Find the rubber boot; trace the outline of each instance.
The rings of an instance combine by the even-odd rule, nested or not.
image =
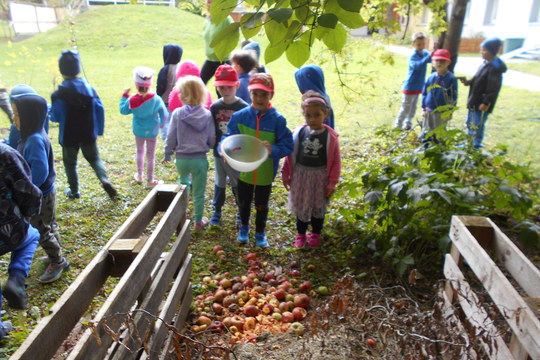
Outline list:
[[[210,226],[216,226],[220,224],[221,217],[222,213],[222,208],[224,204],[225,200],[226,188],[222,188],[215,185],[214,188],[214,196],[212,204],[214,208],[214,211],[210,219]]]
[[[26,289],[25,276],[21,273],[15,272],[10,274],[2,292],[8,303],[8,306],[14,309],[20,309],[18,310],[26,309],[28,306],[27,295],[25,289]]]

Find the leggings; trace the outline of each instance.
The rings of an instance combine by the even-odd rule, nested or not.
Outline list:
[[[270,196],[272,189],[272,185],[264,185],[266,186],[248,184],[238,179],[238,197],[239,209],[242,226],[248,226],[251,210],[251,204],[254,198],[256,213],[256,233],[263,233],[265,230],[266,223],[268,216],[268,205]]]
[[[322,219],[320,218],[311,217],[312,233],[317,234],[321,234],[323,228],[324,220],[324,216]],[[309,223],[308,222],[304,222],[297,218],[296,223],[298,234],[304,235],[306,234]]]
[[[142,176],[144,168],[144,159],[145,147],[146,149],[147,171],[147,179],[150,183],[154,178],[155,160],[156,147],[157,141],[157,137],[147,138],[135,137],[136,144],[137,150],[136,157],[137,167],[137,171],[138,175]]]

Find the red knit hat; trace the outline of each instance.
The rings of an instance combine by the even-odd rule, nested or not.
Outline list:
[[[448,50],[444,49],[439,49],[435,51],[432,56],[432,60],[443,60],[451,62],[450,52]]]
[[[235,69],[231,65],[225,64],[224,65],[220,65],[217,69],[215,73],[215,77],[214,86],[218,87],[219,86],[234,86],[238,85],[238,75]]]

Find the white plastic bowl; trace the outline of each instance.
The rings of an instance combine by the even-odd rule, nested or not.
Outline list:
[[[261,141],[254,136],[242,134],[228,136],[221,143],[221,155],[225,158],[227,163],[234,169],[241,172],[251,172],[258,168],[268,157],[268,151]]]

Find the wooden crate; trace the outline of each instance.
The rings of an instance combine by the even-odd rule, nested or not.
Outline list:
[[[173,185],[161,185],[154,188],[95,257],[74,281],[50,310],[50,314],[41,320],[26,340],[10,359],[47,360],[52,359],[57,350],[76,327],[80,327],[82,319],[96,295],[110,276],[120,277],[119,281],[92,320],[96,328],[87,328],[69,354],[68,359],[135,359],[135,351],[146,345],[155,355],[159,352],[168,332],[165,323],[170,324],[175,313],[177,327],[182,328],[190,306],[192,297],[190,280],[191,270],[191,255],[186,252],[191,232],[186,218],[187,204],[187,192],[183,186]],[[130,322],[139,333],[140,337],[127,333],[121,344],[114,342],[111,332],[120,333],[126,314],[131,314]],[[141,236],[158,212],[163,212],[161,219],[149,237]],[[169,251],[165,252],[174,233],[178,234]]]
[[[512,360],[540,359],[540,321],[534,313],[536,309],[530,307],[531,299],[540,299],[540,272],[489,218],[470,216],[452,216],[450,235],[452,242],[452,253],[445,255],[444,274],[447,280],[445,290],[441,292],[445,303],[445,316],[448,321],[462,331],[469,345],[463,354],[463,358],[482,358]],[[486,301],[478,296],[469,284],[473,280],[482,284],[491,301]],[[467,279],[462,270],[466,265],[478,279]],[[504,338],[511,332],[511,340],[507,343]],[[492,302],[497,309],[490,308],[485,304]],[[505,272],[500,269],[493,259],[497,260]],[[493,316],[498,317],[498,322],[496,327]],[[519,294],[517,287],[524,296]]]

